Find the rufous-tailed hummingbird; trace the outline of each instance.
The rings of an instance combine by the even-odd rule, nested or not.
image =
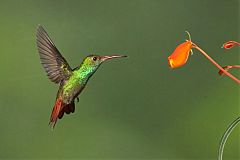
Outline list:
[[[72,69],[56,47],[42,26],[37,27],[37,46],[40,57],[41,62],[44,68],[47,73],[48,78],[53,82],[59,84],[59,89],[57,95],[55,104],[52,111],[49,123],[53,129],[58,119],[60,119],[63,117],[64,113],[68,114],[74,112],[75,108],[75,97],[78,101],[78,96],[84,88],[87,83],[89,79],[96,71],[102,63],[108,60],[115,58],[126,57],[122,55],[102,56],[96,55],[91,55],[87,56],[79,66],[73,69]]]

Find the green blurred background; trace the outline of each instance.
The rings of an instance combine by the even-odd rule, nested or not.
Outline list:
[[[234,40],[239,41],[239,0],[226,1],[204,0],[195,1],[191,0],[178,1],[164,0],[82,0],[76,1],[64,0],[26,0],[22,1],[0,0],[0,66],[1,70],[0,87],[0,159],[137,159],[167,159],[171,160],[186,159],[194,159],[205,160],[216,159],[219,141],[227,126],[240,114],[239,105],[239,86],[227,77],[218,77],[217,69],[196,50],[184,67],[174,70],[168,67],[167,58],[178,44],[182,43],[187,38],[186,29],[191,33],[193,42],[197,44],[222,65],[239,64],[239,48],[235,47],[230,50],[222,50],[221,45],[228,40]],[[40,63],[35,42],[35,32],[38,24],[43,25],[61,52],[66,58],[72,67],[79,65],[83,58],[92,53],[107,55],[118,53],[128,55],[128,59],[118,59],[105,63],[91,79],[81,96],[75,113],[67,116],[58,122],[53,132],[48,125],[48,121],[54,102],[58,86],[49,81]],[[240,126],[234,131],[226,145],[223,159],[230,160],[240,159]],[[235,70],[234,74],[239,76],[240,72]]]

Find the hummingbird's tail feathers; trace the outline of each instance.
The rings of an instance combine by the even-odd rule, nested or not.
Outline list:
[[[52,128],[52,130],[55,126],[58,119],[58,117],[62,107],[62,102],[63,104],[61,97],[58,97],[52,110],[52,114],[51,115],[49,124]]]
[[[75,105],[74,100],[73,102],[63,107],[58,116],[58,117],[60,120],[63,116],[65,112],[67,114],[74,113],[75,109]]]
[[[69,104],[64,104],[61,97],[58,97],[52,110],[52,114],[51,115],[49,124],[52,128],[53,130],[56,124],[57,120],[62,118],[65,112],[67,114],[74,113],[75,109],[75,105],[74,101]]]

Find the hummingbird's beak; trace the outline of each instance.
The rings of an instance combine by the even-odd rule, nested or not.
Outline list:
[[[124,55],[113,55],[111,56],[102,56],[101,59],[103,61],[109,60],[115,58],[117,58],[128,57]]]

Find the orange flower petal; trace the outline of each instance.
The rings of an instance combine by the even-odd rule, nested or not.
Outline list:
[[[189,54],[192,48],[192,45],[190,33],[187,30],[186,32],[188,35],[189,36],[189,40],[185,40],[187,41],[183,43],[177,46],[177,47],[174,51],[168,58],[168,62],[170,67],[172,68],[176,68],[180,67],[186,63],[188,59]]]
[[[180,67],[185,64],[188,59],[188,57],[192,47],[192,43],[191,41],[187,41],[183,43],[177,46],[177,47],[174,51],[168,58],[169,66],[172,68],[176,68]]]

